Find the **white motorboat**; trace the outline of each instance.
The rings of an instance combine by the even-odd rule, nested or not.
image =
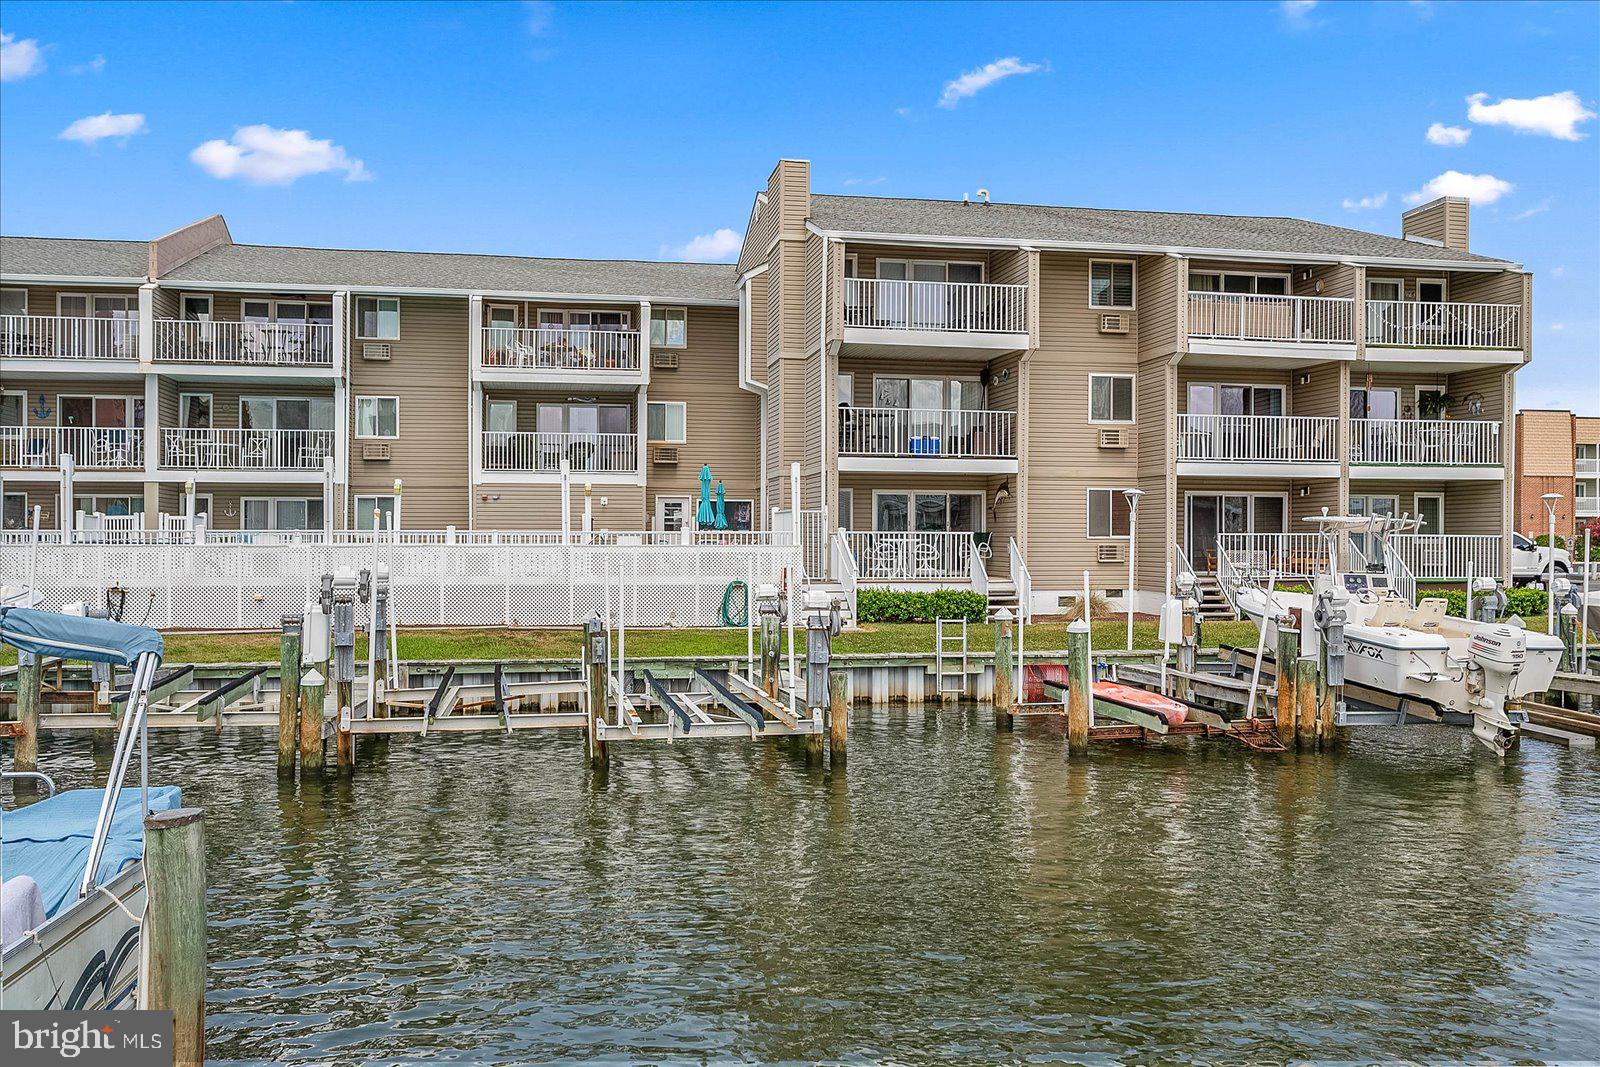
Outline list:
[[[1520,618],[1484,621],[1447,616],[1445,598],[1425,596],[1415,605],[1399,589],[1412,584],[1389,540],[1395,534],[1414,531],[1420,523],[1412,518],[1321,516],[1306,519],[1317,524],[1325,546],[1323,570],[1313,577],[1312,593],[1269,590],[1272,575],[1263,583],[1232,579],[1232,597],[1238,609],[1264,630],[1268,648],[1276,642],[1278,618],[1293,617],[1302,635],[1302,654],[1316,655],[1319,633],[1312,621],[1319,596],[1335,599],[1345,612],[1345,677],[1349,684],[1426,702],[1446,720],[1470,717],[1474,736],[1500,755],[1518,743],[1519,725],[1525,718],[1519,702],[1547,691],[1560,664],[1564,646],[1558,638],[1527,630]],[[1370,559],[1347,541],[1353,533],[1365,543]]]

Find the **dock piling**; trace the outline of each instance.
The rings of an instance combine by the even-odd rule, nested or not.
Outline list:
[[[1316,657],[1305,656],[1299,659],[1295,665],[1297,727],[1296,744],[1303,751],[1312,750],[1317,747],[1317,733],[1319,705],[1317,700],[1319,669]]]
[[[993,617],[995,632],[995,646],[993,700],[996,728],[1000,730],[1013,729],[1016,698],[1014,682],[1015,664],[1013,651],[1014,643],[1012,628],[1013,616],[1008,609],[1002,608]]]
[[[830,594],[813,590],[805,595],[806,615],[806,710],[814,716],[825,713],[831,706],[830,678],[831,670],[831,644],[838,616]],[[807,734],[805,738],[805,754],[808,765],[821,765],[824,758],[824,740],[821,732]]]
[[[298,616],[284,616],[281,621],[280,646],[280,687],[278,713],[277,766],[279,777],[293,776],[298,729],[299,681],[303,619]]]
[[[324,723],[326,678],[314,667],[300,679],[302,706],[300,722],[300,768],[302,777],[312,777],[320,775],[323,766],[324,750],[322,731]]]
[[[1093,684],[1090,650],[1090,625],[1086,609],[1083,616],[1067,626],[1067,666],[1068,674],[1067,723],[1069,756],[1080,756],[1088,754]]]
[[[19,651],[17,678],[17,712],[22,731],[15,741],[13,769],[19,771],[36,772],[38,768],[38,736],[42,697],[43,666],[37,655]],[[32,788],[31,783],[19,783],[19,787]]]
[[[587,684],[586,712],[588,739],[588,757],[590,766],[596,770],[606,768],[609,760],[606,743],[599,730],[607,704],[607,675],[609,660],[609,639],[604,625],[599,618],[592,618],[585,624],[583,650],[584,674]]]
[[[833,670],[829,676],[829,710],[828,717],[830,760],[833,768],[842,769],[847,762],[848,729],[848,710],[847,695],[848,675],[843,671]]]
[[[1276,709],[1276,726],[1280,742],[1287,747],[1295,743],[1298,727],[1296,700],[1297,693],[1296,664],[1298,660],[1299,633],[1290,626],[1292,619],[1286,615],[1277,619],[1277,639],[1275,663],[1275,680],[1277,696]]]
[[[145,817],[145,873],[147,889],[146,948],[148,971],[140,991],[140,1008],[174,1013],[174,1064],[198,1067],[205,1062],[206,922],[206,880],[202,809],[180,808],[150,814]]]
[[[759,655],[760,685],[769,697],[777,699],[779,688],[779,674],[781,630],[778,613],[782,595],[774,585],[763,585],[757,589],[756,598],[759,616]]]

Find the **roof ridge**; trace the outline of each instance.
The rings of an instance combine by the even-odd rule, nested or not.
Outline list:
[[[851,194],[836,194],[820,193],[813,196],[858,200],[877,200],[901,203],[912,202],[957,205],[965,204],[980,207],[1015,207],[1060,210],[1114,212],[1120,214],[1171,215],[1204,218],[1253,219],[1268,220],[1310,222],[1320,225],[1329,225],[1294,216],[1252,215],[1246,214],[1101,207],[1090,206],[998,201],[981,202],[923,197],[892,197]]]
[[[292,251],[337,252],[358,254],[413,255],[432,255],[541,262],[590,263],[620,263],[642,265],[735,268],[736,263],[678,260],[659,260],[628,258],[549,256],[529,256],[501,253],[369,248],[352,248],[306,245],[282,245],[235,242],[211,251],[227,247]]]

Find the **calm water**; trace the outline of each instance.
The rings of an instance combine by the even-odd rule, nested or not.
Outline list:
[[[609,776],[590,775],[577,737],[394,739],[386,754],[367,754],[354,785],[279,786],[268,737],[159,736],[155,775],[207,809],[211,889],[210,1050],[218,1060],[377,1062],[420,1059],[515,1063],[555,1059],[966,1062],[1270,1059],[1588,1059],[1600,1050],[1600,759],[1533,743],[1501,765],[1458,730],[1366,731],[1343,757],[1262,757],[1215,743],[1107,751],[1068,764],[1061,732],[1037,725],[998,736],[986,711],[894,712],[854,717],[848,775],[810,771],[787,750],[735,742],[617,747]],[[91,763],[86,741],[46,739],[44,761],[69,784],[83,784]]]

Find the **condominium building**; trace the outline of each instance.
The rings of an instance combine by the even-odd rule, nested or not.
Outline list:
[[[1565,410],[1527,409],[1517,412],[1515,427],[1516,446],[1514,530],[1531,537],[1548,532],[1549,516],[1541,499],[1546,494],[1557,493],[1562,498],[1555,502],[1557,536],[1571,537],[1581,525],[1600,516],[1600,416],[1581,416]]]
[[[1303,575],[1319,552],[1303,517],[1321,511],[1421,515],[1425,531],[1402,546],[1421,581],[1508,570],[1514,371],[1528,360],[1530,278],[1516,263],[1468,251],[1468,204],[1448,197],[1404,213],[1399,238],[1298,220],[812,194],[807,162],[781,160],[755,197],[737,265],[625,262],[237,245],[218,216],[149,242],[1,238],[0,461],[8,528],[37,504],[55,526],[62,454],[74,458],[74,512],[180,515],[188,486],[212,529],[359,528],[390,512],[404,529],[559,527],[562,468],[586,491],[594,525],[617,530],[671,530],[693,521],[704,466],[721,486],[732,528],[799,527],[812,576],[912,586],[973,586],[1047,612],[1084,586],[1121,596],[1133,563],[1136,588],[1153,600],[1170,568],[1250,567]]]

